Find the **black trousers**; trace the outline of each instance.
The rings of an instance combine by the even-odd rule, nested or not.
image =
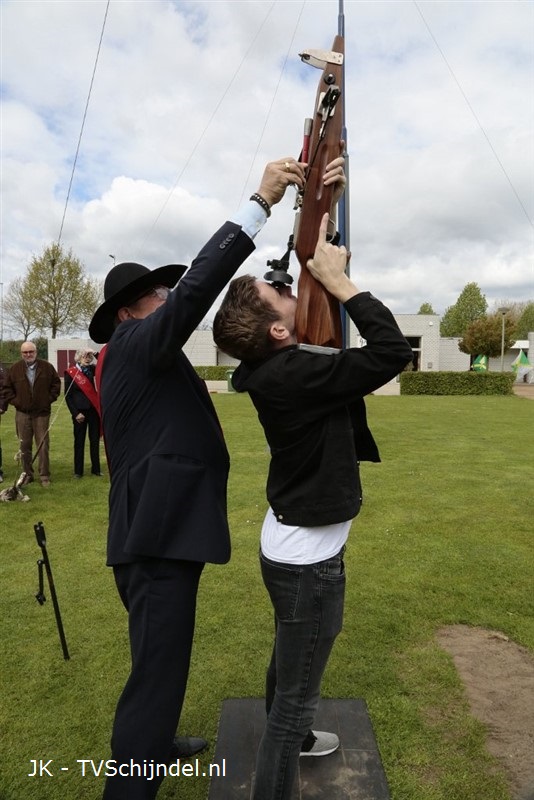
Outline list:
[[[86,419],[80,423],[73,418],[74,450],[74,473],[78,475],[83,475],[84,471],[84,455],[86,434],[88,433],[90,452],[91,472],[98,475],[101,471],[100,464],[99,446],[100,440],[100,419],[97,411],[92,407],[83,413]]]
[[[114,566],[115,580],[120,596],[129,616],[129,631],[132,663],[131,671],[117,706],[112,735],[112,755],[117,767],[124,764],[123,772],[127,773],[131,760],[142,765],[145,759],[160,763],[167,763],[180,716],[187,683],[194,630],[198,585],[204,564],[177,560],[147,559],[141,562]],[[103,796],[104,800],[151,800],[155,797],[162,779],[147,780],[144,776],[107,777]]]

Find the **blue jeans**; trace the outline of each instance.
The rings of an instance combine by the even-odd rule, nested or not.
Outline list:
[[[258,749],[253,800],[289,800],[295,778],[301,746],[313,724],[320,697],[320,683],[336,637],[342,627],[345,588],[344,547],[337,555],[328,560],[308,565],[279,564],[266,558],[260,552],[260,563],[264,583],[269,593],[275,614],[275,640],[270,664],[267,673],[266,691],[267,723]]]

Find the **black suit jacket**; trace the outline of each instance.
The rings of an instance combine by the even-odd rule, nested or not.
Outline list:
[[[120,324],[107,345],[100,386],[103,426],[111,474],[109,506],[108,565],[128,563],[143,557],[193,560],[202,562],[225,563],[230,558],[230,543],[226,512],[226,493],[229,459],[221,428],[208,391],[181,349],[232,276],[254,248],[252,241],[237,225],[228,222],[207,243],[163,306],[144,320],[128,320]]]

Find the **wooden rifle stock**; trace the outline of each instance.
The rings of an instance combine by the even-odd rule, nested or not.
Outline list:
[[[307,267],[307,261],[314,255],[320,224],[324,213],[328,212],[332,220],[334,185],[324,187],[322,178],[327,164],[340,154],[340,143],[342,132],[342,108],[338,100],[343,90],[343,73],[344,39],[338,35],[333,41],[332,54],[342,55],[326,62],[319,61],[324,68],[318,86],[309,145],[309,163],[304,191],[300,193],[297,202],[300,207],[296,217],[294,247],[301,268],[298,285],[296,316],[296,333],[298,342],[326,346],[341,347],[343,339],[341,313],[338,300],[328,293],[320,283],[314,279]],[[303,60],[315,61],[313,56],[302,55]],[[335,234],[335,225],[331,222],[331,235]]]

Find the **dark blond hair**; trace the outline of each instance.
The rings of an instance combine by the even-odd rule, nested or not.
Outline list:
[[[258,291],[256,279],[252,276],[246,275],[232,280],[220,308],[215,315],[213,327],[213,338],[218,347],[227,354],[241,361],[257,361],[266,357],[273,349],[273,343],[269,334],[270,326],[280,318],[268,301],[263,300]]]

